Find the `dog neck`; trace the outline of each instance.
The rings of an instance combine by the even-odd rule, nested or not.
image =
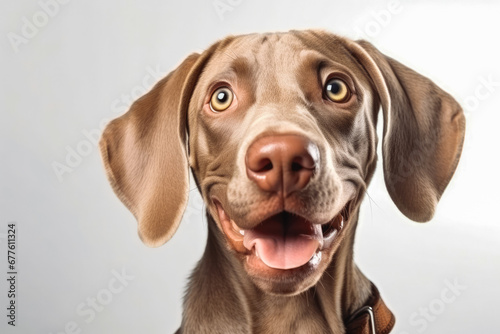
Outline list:
[[[319,333],[345,333],[344,321],[351,313],[364,304],[370,295],[370,281],[359,271],[351,257],[358,214],[352,215],[351,228],[319,281],[307,291],[295,296],[280,296],[267,294],[256,287],[244,271],[240,263],[226,246],[224,237],[209,214],[207,214],[209,228],[207,244],[204,255],[192,273],[185,298],[181,333],[207,333],[216,328],[221,332],[240,333],[287,333],[296,332]]]

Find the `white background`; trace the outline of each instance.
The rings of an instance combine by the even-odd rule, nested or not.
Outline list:
[[[1,2],[0,39],[1,58],[0,123],[0,333],[173,333],[180,324],[182,297],[187,277],[204,250],[206,230],[203,208],[196,190],[191,191],[190,203],[180,229],[171,241],[161,248],[150,249],[143,246],[136,234],[136,221],[115,196],[105,177],[97,149],[84,133],[95,139],[100,134],[100,124],[127,110],[130,95],[140,96],[158,79],[176,66],[191,52],[201,51],[215,41],[229,34],[311,28],[321,28],[351,37],[368,39],[384,52],[429,77],[453,95],[463,105],[467,119],[467,133],[461,162],[439,205],[434,219],[425,225],[411,222],[398,212],[385,190],[381,168],[377,172],[364,203],[355,248],[357,262],[364,273],[377,284],[385,301],[398,317],[394,333],[499,333],[498,302],[500,295],[499,143],[500,60],[500,5],[493,1],[403,1],[396,8],[386,1],[281,1],[219,0],[231,9],[220,14],[212,1],[70,1],[52,8],[52,17],[42,13],[42,5],[34,0]],[[17,327],[7,326],[6,242],[5,235],[9,221],[18,224],[18,266]],[[133,277],[116,293],[110,292],[109,283],[113,282],[113,270]],[[78,306],[89,312],[89,301],[97,297],[106,302],[93,317],[77,311]],[[73,171],[57,176],[54,170],[54,163],[68,166]],[[71,160],[72,168],[66,161],[73,150],[87,153]],[[455,293],[448,291],[446,281],[464,287]],[[11,42],[15,35],[24,39],[22,45]],[[40,26],[30,30],[24,26],[35,23]],[[422,315],[423,309],[429,309],[428,319]]]

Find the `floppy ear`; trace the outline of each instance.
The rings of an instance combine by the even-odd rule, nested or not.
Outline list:
[[[380,52],[372,45],[365,41],[352,42],[349,46],[353,54],[363,66],[371,78],[381,100],[384,118],[383,143],[383,159],[385,183],[391,197],[401,212],[414,221],[425,222],[433,217],[436,205],[454,173],[461,154],[465,128],[465,119],[460,105],[448,94],[430,80]]]
[[[186,116],[190,97],[198,76],[205,62],[202,56],[193,53],[179,67],[155,85],[153,89],[135,102],[127,113],[109,123],[103,133],[100,143],[100,150],[108,178],[116,194],[138,220],[138,232],[141,239],[147,246],[154,247],[160,246],[170,239],[177,229],[180,222],[187,203],[189,182],[188,165],[186,146]]]

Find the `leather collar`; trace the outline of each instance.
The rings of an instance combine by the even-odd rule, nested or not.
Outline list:
[[[371,286],[372,294],[363,307],[354,312],[348,319],[346,323],[346,334],[385,334],[390,333],[395,323],[395,317],[385,304],[381,298],[378,290],[372,282]]]

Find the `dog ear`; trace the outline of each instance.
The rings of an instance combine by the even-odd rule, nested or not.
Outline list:
[[[154,247],[160,246],[170,239],[177,229],[185,209],[188,199],[189,173],[186,146],[186,127],[187,111],[190,97],[206,59],[198,54],[192,54],[177,68],[156,84],[152,90],[137,100],[126,114],[110,122],[104,131],[100,143],[100,150],[108,178],[115,192],[120,199],[134,215],[138,222],[138,232],[141,239],[147,246]]]
[[[383,138],[383,156],[384,176],[387,189],[392,199],[401,212],[414,221],[425,222],[433,217],[436,205],[454,173],[461,154],[465,130],[465,119],[460,105],[448,94],[430,80],[393,59],[384,55],[366,41],[351,42],[349,46],[353,54],[367,71],[380,98],[383,110],[384,121]]]

